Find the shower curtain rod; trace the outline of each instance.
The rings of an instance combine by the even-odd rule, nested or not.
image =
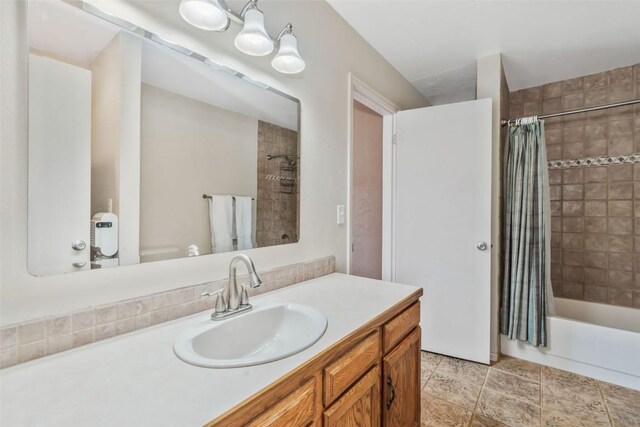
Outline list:
[[[596,106],[586,108],[567,111],[563,112],[540,115],[536,116],[538,119],[542,119],[561,116],[595,111],[612,108],[619,107],[636,104],[640,104],[640,99],[635,99],[633,100]],[[502,120],[501,125],[503,126],[514,123],[518,119],[512,119],[508,120]]]

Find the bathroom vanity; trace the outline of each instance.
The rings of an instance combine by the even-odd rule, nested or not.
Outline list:
[[[283,303],[305,305],[323,313],[327,319],[327,329],[319,340],[301,352],[279,360],[254,366],[220,369],[199,367],[183,362],[174,354],[173,345],[177,336],[187,329],[210,318],[211,310],[4,369],[0,373],[2,385],[0,425],[17,425],[188,426],[333,426],[357,419],[366,426],[419,426],[420,344],[419,301],[423,289],[340,274],[332,274],[255,297],[251,300],[255,311],[267,305]]]

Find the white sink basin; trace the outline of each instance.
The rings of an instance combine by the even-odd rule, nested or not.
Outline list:
[[[322,337],[327,327],[327,318],[323,313],[306,305],[281,303],[255,306],[252,311],[221,321],[206,320],[189,327],[178,335],[174,344],[174,351],[179,358],[188,363],[204,367],[224,368],[248,366],[266,363],[281,359],[297,353],[309,347]]]

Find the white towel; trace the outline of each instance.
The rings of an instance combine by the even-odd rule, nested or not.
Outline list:
[[[209,201],[209,207],[212,249],[214,253],[228,252],[233,251],[232,225],[233,217],[233,200],[232,196],[224,195],[214,195]]]
[[[252,240],[252,202],[251,197],[241,196],[235,196],[235,219],[237,242],[237,249],[240,250],[249,249],[253,247]]]

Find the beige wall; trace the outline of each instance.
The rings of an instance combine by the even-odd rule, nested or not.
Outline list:
[[[140,174],[140,94],[141,72],[141,40],[121,31],[91,63],[92,77],[92,136],[91,159],[91,214],[107,211],[108,199],[112,199],[112,210],[119,218],[119,247],[118,256],[120,265],[138,264],[139,260]]]
[[[188,98],[147,84],[142,84],[141,133],[140,248],[142,252],[167,248],[177,248],[178,256],[185,256],[187,245],[196,244],[202,255],[211,253],[211,239],[207,201],[202,198],[203,194],[227,194],[257,197],[257,119],[252,118]]]
[[[358,102],[354,100],[353,117],[353,168],[352,233],[353,249],[351,265],[351,274],[371,278],[380,279],[382,272],[382,161],[383,119],[380,115]]]
[[[628,164],[550,169],[551,222],[551,271],[554,296],[640,308],[640,201],[640,164]],[[640,153],[640,107],[629,106],[544,120],[548,160],[565,160],[605,156],[621,156]],[[640,64],[605,72],[551,83],[510,93],[510,114],[512,118],[556,112],[640,98]]]
[[[338,270],[344,271],[346,255],[346,227],[335,224],[336,204],[346,205],[348,113],[348,73],[351,72],[403,110],[429,105],[422,95],[370,46],[324,1],[269,1],[262,4],[269,32],[275,35],[289,20],[294,24],[301,51],[307,62],[307,69],[299,76],[288,76],[277,73],[270,66],[270,58],[256,58],[241,54],[234,47],[233,40],[240,28],[235,24],[224,34],[201,31],[189,26],[180,18],[175,1],[134,2],[91,0],[108,12],[120,16],[162,36],[188,47],[301,99],[301,230],[299,243],[247,251],[260,271],[335,253]],[[15,0],[0,1],[1,108],[0,191],[2,196],[0,219],[0,304],[2,324],[64,312],[83,307],[101,304],[226,277],[231,254],[221,254],[49,277],[37,278],[28,274],[26,261],[27,163],[27,63],[26,2]]]

